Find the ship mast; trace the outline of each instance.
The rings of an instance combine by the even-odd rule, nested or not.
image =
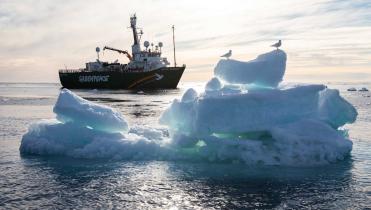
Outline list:
[[[136,16],[134,13],[134,15],[130,17],[130,27],[131,27],[133,32],[134,44],[132,46],[132,55],[134,60],[136,60],[136,54],[140,53],[141,49],[140,50],[140,45],[139,41],[138,36],[136,25]]]
[[[173,47],[174,61],[174,66],[176,67],[177,66],[176,61],[175,46],[175,37],[174,32],[175,28],[173,24],[172,28],[173,36]]]

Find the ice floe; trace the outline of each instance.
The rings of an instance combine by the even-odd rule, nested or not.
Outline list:
[[[181,99],[175,99],[163,113],[158,122],[168,128],[160,128],[136,126],[129,126],[123,116],[117,111],[109,107],[93,103],[83,99],[66,89],[62,90],[54,108],[57,118],[52,120],[45,120],[32,124],[22,139],[20,150],[22,154],[57,155],[84,158],[100,158],[134,160],[181,160],[204,161],[269,165],[304,166],[327,164],[346,158],[352,149],[352,144],[342,126],[356,120],[357,110],[341,96],[338,90],[328,88],[324,85],[316,85],[284,84],[280,83],[285,73],[286,53],[280,49],[261,55],[257,59],[247,62],[232,60],[222,60],[216,65],[214,77],[205,85],[205,90],[198,93],[192,88],[185,91]]]
[[[193,100],[181,100],[175,99],[168,109],[164,111],[160,119],[160,123],[169,127],[170,133],[179,146],[190,147],[201,145],[199,149],[200,153],[213,160],[236,160],[251,164],[286,165],[312,165],[329,163],[343,159],[348,156],[352,148],[352,144],[342,126],[355,121],[357,116],[357,111],[351,104],[341,97],[338,90],[328,88],[324,85],[279,84],[283,77],[285,71],[286,53],[280,49],[261,55],[257,59],[247,62],[228,60],[220,60],[214,71],[216,78],[212,78],[206,85],[204,92],[196,93],[192,89]]]

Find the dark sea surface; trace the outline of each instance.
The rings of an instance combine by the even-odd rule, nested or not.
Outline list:
[[[41,119],[55,118],[52,109],[59,93],[60,85],[43,83],[37,84],[0,83],[0,209],[90,209],[94,208],[107,209],[268,209],[371,209],[371,94],[367,92],[349,92],[345,90],[350,87],[364,87],[371,88],[371,83],[358,84],[352,83],[329,83],[328,87],[340,89],[342,95],[356,107],[359,114],[357,121],[353,124],[346,126],[353,142],[353,149],[350,158],[331,165],[312,167],[249,166],[244,164],[226,163],[161,161],[121,161],[76,159],[60,157],[20,156],[19,149],[22,135],[26,133],[29,125]],[[173,90],[147,91],[75,90],[74,92],[86,99],[113,107],[121,111],[131,125],[158,126],[158,118],[174,98],[180,98],[183,92],[190,87],[201,89],[204,83],[182,83],[179,89]]]

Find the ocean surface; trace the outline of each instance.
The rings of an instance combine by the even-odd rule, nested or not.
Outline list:
[[[26,133],[29,125],[41,119],[55,118],[52,110],[60,89],[60,84],[42,83],[37,84],[13,83],[0,83],[0,209],[84,209],[98,208],[105,209],[269,209],[371,209],[371,94],[367,92],[349,92],[345,90],[350,87],[364,87],[371,88],[371,83],[328,83],[329,87],[339,89],[342,95],[355,106],[359,114],[356,123],[346,126],[353,142],[353,149],[350,157],[343,161],[325,166],[307,167],[251,166],[243,164],[175,161],[131,161],[89,160],[58,157],[20,156],[19,149],[22,135]],[[205,83],[181,83],[179,89],[173,90],[149,91],[75,90],[74,92],[86,99],[113,107],[121,111],[131,125],[159,126],[157,120],[162,112],[174,98],[180,98],[182,93],[189,87],[201,89]]]

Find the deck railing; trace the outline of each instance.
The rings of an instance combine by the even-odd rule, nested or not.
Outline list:
[[[61,69],[60,68],[59,73],[71,73],[88,72],[93,72],[88,70],[85,69],[85,68],[82,68],[78,69]],[[138,69],[110,69],[105,71],[116,71],[133,72],[141,72],[152,71],[150,70],[145,70],[145,71],[142,68]],[[178,67],[170,67],[169,70],[174,70]],[[186,67],[187,66],[183,64],[182,67]]]
[[[86,71],[86,69],[81,68],[79,69],[61,69],[60,68],[59,73],[75,73],[79,72]]]

